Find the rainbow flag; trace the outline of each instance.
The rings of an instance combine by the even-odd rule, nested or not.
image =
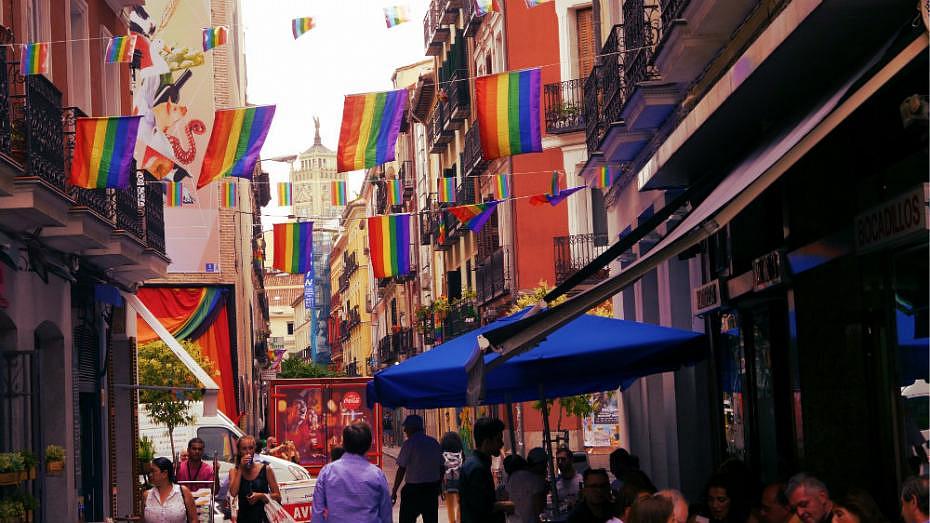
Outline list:
[[[464,227],[475,233],[478,233],[493,213],[496,207],[501,202],[497,201],[484,202],[484,203],[451,207],[446,209],[455,216]]]
[[[238,194],[237,191],[238,186],[236,181],[228,181],[223,185],[222,196],[222,200],[221,204],[223,208],[233,208],[237,207]]]
[[[526,6],[529,8],[533,8],[543,4],[552,2],[552,0],[525,0]]]
[[[113,37],[108,41],[105,53],[105,63],[109,64],[116,63],[130,63],[133,58],[137,37],[136,35],[123,36]]]
[[[476,13],[481,16],[488,14],[489,12],[500,11],[496,4],[495,0],[474,0],[476,7]]]
[[[394,91],[353,95],[346,95],[337,154],[337,173],[363,169],[395,160],[395,147],[402,117],[407,107],[408,93],[406,88]]]
[[[527,70],[479,77],[475,81],[475,86],[478,120],[481,131],[480,136],[484,160],[490,160],[511,155],[542,151],[540,119],[541,70],[536,68]]]
[[[398,25],[409,21],[410,19],[408,9],[406,6],[398,5],[399,6],[385,7],[384,10],[384,15],[386,24],[389,29]]]
[[[250,178],[271,124],[275,111],[274,105],[221,110],[216,111],[210,139],[205,154],[199,180],[197,185],[198,189],[219,178],[229,176]]]
[[[294,39],[296,39],[305,33],[309,31],[315,27],[315,25],[312,17],[300,17],[292,20],[292,31]]]
[[[141,115],[120,117],[77,118],[75,142],[70,175],[70,183],[78,187],[91,189],[114,188],[127,188],[130,184],[131,166]]]
[[[345,206],[347,203],[347,190],[345,181],[331,181],[331,204],[334,206]]]
[[[559,184],[559,174],[557,171],[553,171],[552,176],[550,183],[550,189],[548,194],[551,196],[556,196],[560,193]]]
[[[399,180],[395,179],[385,181],[385,188],[387,195],[387,200],[389,205],[394,206],[402,205],[403,201],[402,192],[402,187]]]
[[[181,182],[166,182],[166,198],[165,207],[179,207],[183,206],[183,186]]]
[[[304,274],[310,270],[312,259],[312,240],[313,222],[273,224],[273,240],[274,244],[273,251],[273,268],[292,274]]]
[[[228,39],[228,27],[224,26],[216,26],[218,27],[203,28],[202,40],[203,46],[203,50],[207,51],[216,47],[226,44]]]
[[[441,245],[446,243],[446,228],[444,220],[444,216],[442,212],[440,212],[439,217],[438,228],[437,243]]]
[[[277,184],[278,206],[288,206],[292,205],[292,184],[289,182],[280,182]]]
[[[529,197],[529,203],[534,206],[538,206],[548,204],[552,206],[556,206],[572,194],[582,189],[586,188],[586,186],[578,186],[563,190],[554,195],[550,194],[540,194]]]
[[[505,200],[511,198],[511,192],[508,177],[510,175],[504,174],[495,175],[494,188],[495,196],[496,200]]]
[[[20,74],[23,76],[35,74],[48,74],[48,65],[49,43],[45,42],[34,42],[21,45]]]
[[[391,214],[379,216],[368,217],[368,226],[370,261],[375,278],[383,278],[405,275],[410,272],[409,256],[410,244],[410,214]]]
[[[454,203],[456,200],[456,178],[452,177],[440,177],[438,180],[438,187],[439,201],[442,203]]]
[[[613,183],[614,179],[614,173],[609,166],[602,166],[595,179],[595,187],[602,189],[606,192],[610,189]]]

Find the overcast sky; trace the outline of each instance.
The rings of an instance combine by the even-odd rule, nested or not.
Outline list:
[[[311,145],[314,137],[313,116],[320,116],[323,144],[336,151],[345,94],[388,90],[392,88],[391,77],[396,68],[424,59],[423,20],[428,0],[242,0],[247,68],[247,97],[251,104],[273,104],[277,106],[274,121],[262,152],[262,158],[300,153]],[[387,30],[385,25],[383,7],[393,5],[408,5],[411,21]],[[313,16],[316,27],[295,41],[291,32],[291,19],[302,16]],[[288,165],[265,161],[262,168],[271,174],[272,182],[287,181]],[[358,173],[349,177],[350,198],[357,194],[363,177]],[[288,210],[274,207],[275,201],[265,209],[265,215],[286,215]],[[265,220],[266,224],[280,220]]]

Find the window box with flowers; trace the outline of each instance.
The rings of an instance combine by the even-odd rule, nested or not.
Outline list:
[[[22,454],[18,452],[0,453],[0,486],[4,486],[17,485],[27,477],[25,462]]]
[[[65,450],[63,447],[56,445],[49,445],[46,449],[46,470],[49,475],[59,475],[64,471]]]

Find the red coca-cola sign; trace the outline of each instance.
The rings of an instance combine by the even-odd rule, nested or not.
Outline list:
[[[361,397],[359,393],[354,391],[350,391],[345,393],[342,403],[345,410],[356,410],[361,407]]]

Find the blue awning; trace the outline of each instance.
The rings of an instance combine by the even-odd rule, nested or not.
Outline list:
[[[547,398],[561,397],[627,387],[639,377],[672,370],[701,361],[707,354],[706,338],[700,333],[584,314],[551,334],[540,345],[488,371],[485,376],[485,394],[482,404],[500,404],[508,401],[525,401],[539,399],[541,385]],[[477,349],[477,338],[481,333],[518,321],[526,311],[522,311],[437,346],[431,350],[377,373],[368,386],[368,399],[388,407],[429,408],[461,406],[468,404],[466,391],[468,382],[466,365]],[[495,353],[483,357],[486,366],[500,356]]]

